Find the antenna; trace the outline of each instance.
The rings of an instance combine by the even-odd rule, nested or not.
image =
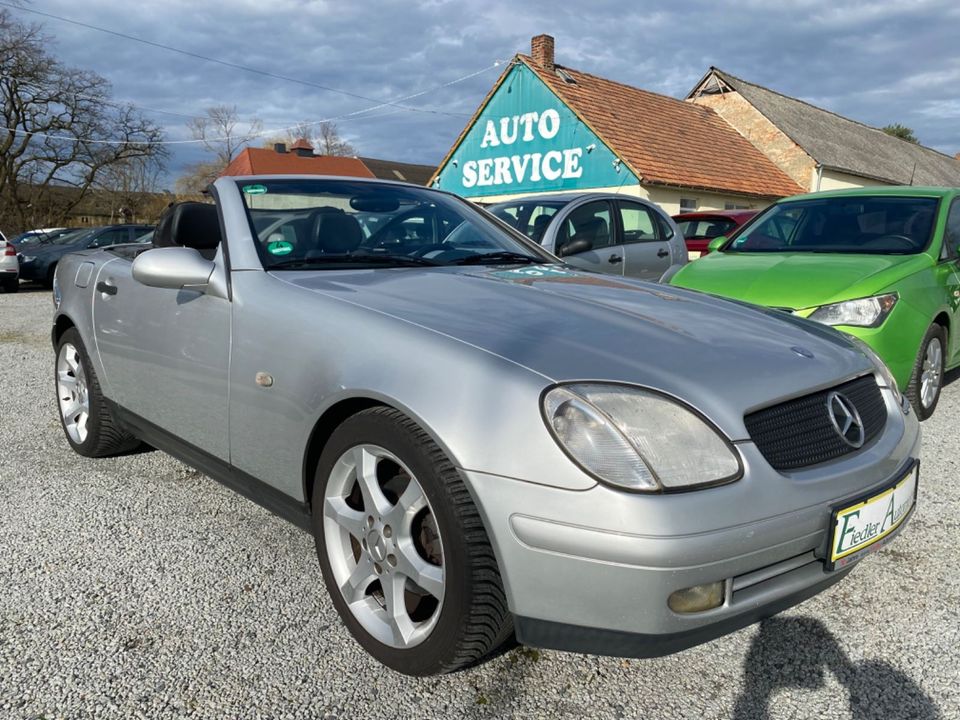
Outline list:
[[[910,180],[909,185],[912,186],[914,181],[915,173],[917,165],[917,161],[915,161],[914,164],[913,169]]]

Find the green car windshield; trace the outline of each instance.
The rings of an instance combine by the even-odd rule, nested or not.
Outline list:
[[[746,226],[723,248],[723,252],[792,252],[874,254],[915,254],[925,250],[930,240],[938,203],[937,198],[881,196],[841,196],[804,199],[774,205]]]

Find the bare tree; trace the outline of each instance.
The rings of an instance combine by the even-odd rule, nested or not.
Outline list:
[[[308,140],[318,155],[355,156],[357,151],[351,144],[342,138],[335,123],[327,121],[318,124],[303,122],[285,133],[281,133],[265,139],[263,143],[263,147],[273,147],[274,144],[283,143],[289,146],[301,139]]]
[[[236,106],[218,105],[206,109],[206,116],[191,119],[187,124],[195,139],[199,140],[205,149],[214,154],[217,162],[221,167],[226,167],[243,146],[259,136],[262,130],[262,122],[256,118],[241,122]]]
[[[315,136],[314,143],[318,153],[322,155],[347,156],[352,156],[356,155],[356,151],[352,145],[341,137],[337,125],[330,121],[319,123],[318,131]]]
[[[218,176],[226,166],[218,160],[207,162],[200,162],[187,166],[184,173],[175,182],[175,190],[177,194],[186,195],[196,195],[202,193]]]
[[[106,80],[95,73],[68,67],[50,54],[51,39],[44,35],[40,26],[19,23],[5,10],[0,12],[0,184],[0,215],[7,231],[59,224],[101,182],[110,168],[140,159],[154,158],[161,162],[165,156],[161,129],[138,113],[132,106],[111,101],[111,88]]]

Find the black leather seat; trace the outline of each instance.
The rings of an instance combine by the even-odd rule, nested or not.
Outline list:
[[[364,238],[362,229],[358,221],[351,215],[344,213],[325,213],[318,218],[317,240],[316,249],[307,253],[307,257],[330,254],[344,254],[352,252],[359,248]]]
[[[206,259],[213,259],[222,239],[220,224],[216,207],[210,203],[192,202],[175,203],[165,211],[156,228],[153,240],[154,247],[172,247],[177,246],[196,248]]]

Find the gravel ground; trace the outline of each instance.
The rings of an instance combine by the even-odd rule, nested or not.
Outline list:
[[[362,652],[343,627],[324,591],[311,537],[158,451],[94,461],[73,454],[61,433],[52,392],[51,305],[47,291],[0,296],[0,644],[0,718],[345,718],[378,717],[444,718],[545,717],[652,718],[960,718],[960,578],[960,488],[955,424],[960,408],[960,381],[946,388],[935,417],[925,424],[920,506],[909,528],[894,544],[863,563],[846,581],[783,615],[701,647],[659,660],[631,661],[517,648],[480,668],[440,678],[411,679],[384,669]]]

